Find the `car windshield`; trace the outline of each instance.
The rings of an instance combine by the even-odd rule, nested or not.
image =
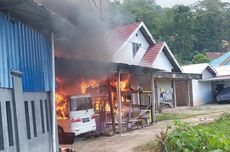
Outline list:
[[[83,110],[92,109],[92,101],[90,97],[84,97],[82,98],[72,98],[70,104],[71,102],[70,107],[71,111],[76,111]]]

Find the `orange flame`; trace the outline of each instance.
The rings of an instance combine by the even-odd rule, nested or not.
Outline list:
[[[64,92],[60,92],[55,94],[56,102],[56,107],[57,117],[58,121],[60,119],[68,119],[66,112],[67,108],[67,98]]]
[[[90,80],[88,81],[83,81],[80,86],[81,92],[82,94],[86,94],[88,88],[95,88],[99,86],[99,83],[95,80]]]

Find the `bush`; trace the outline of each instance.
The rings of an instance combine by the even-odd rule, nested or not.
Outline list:
[[[174,122],[176,127],[175,131],[174,131],[167,137],[164,148],[164,151],[169,152],[223,152],[230,151],[230,114],[226,114],[223,116],[217,121],[211,124],[207,125],[202,125],[195,127],[191,127],[191,125],[187,123],[177,120]]]
[[[200,53],[197,54],[193,57],[192,62],[193,64],[204,63],[209,63],[211,60],[206,56]]]

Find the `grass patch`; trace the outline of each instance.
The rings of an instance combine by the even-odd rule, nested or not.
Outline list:
[[[151,141],[153,142],[149,142],[143,145],[139,146],[134,149],[135,152],[154,152],[154,148],[156,147],[158,143],[155,141]]]
[[[175,120],[175,124],[176,128],[174,131],[169,134],[167,132],[163,132],[162,131],[161,136],[158,136],[156,141],[150,142],[144,145],[140,146],[135,149],[136,152],[229,152],[230,150],[230,114],[223,114],[219,119],[212,123],[208,124],[204,124],[193,127],[189,124],[181,121],[179,120]]]
[[[198,115],[200,114],[193,114],[179,113],[159,113],[156,115],[156,119],[157,121],[172,120],[181,119],[190,118]]]

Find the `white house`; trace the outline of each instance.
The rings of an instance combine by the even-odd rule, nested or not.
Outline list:
[[[192,89],[193,105],[196,106],[205,104],[212,103],[214,102],[213,95],[213,91],[212,82],[210,81],[205,81],[211,78],[213,78],[217,75],[217,71],[210,65],[207,63],[203,63],[201,64],[195,64],[184,66],[182,66],[184,73],[191,73],[198,74],[202,74],[202,79],[198,80],[192,80]]]
[[[167,72],[176,72],[181,73],[182,69],[176,60],[174,56],[165,42],[156,43],[149,31],[143,22],[131,24],[125,26],[119,27],[112,30],[108,33],[110,37],[110,44],[114,44],[110,47],[113,53],[114,51],[112,59],[114,63],[124,63],[128,64],[141,66],[145,67],[149,67]],[[160,94],[161,90],[164,90],[167,99],[173,99],[173,92],[172,79],[166,78],[156,78],[156,87],[157,101],[160,101]]]

